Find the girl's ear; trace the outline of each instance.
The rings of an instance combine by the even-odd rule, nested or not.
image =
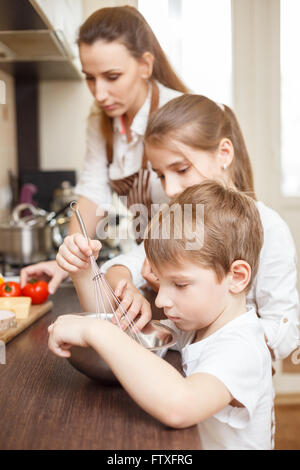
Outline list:
[[[234,157],[234,148],[232,143],[230,139],[226,138],[223,138],[220,143],[218,149],[218,157],[220,166],[222,170],[224,170],[228,169],[232,162]]]
[[[238,294],[244,291],[249,283],[251,279],[251,267],[246,261],[242,260],[237,260],[232,263],[230,270],[230,274],[229,291],[233,294]]]
[[[154,56],[149,52],[145,52],[139,60],[140,60],[140,75],[142,79],[148,80],[151,78],[153,70],[154,60]]]

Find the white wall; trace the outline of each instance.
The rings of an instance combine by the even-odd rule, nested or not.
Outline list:
[[[128,1],[120,0],[83,0],[83,10],[85,17],[86,18],[96,10],[100,8],[109,7],[121,6],[125,5],[129,5],[137,7],[138,1],[139,0],[126,0]]]
[[[40,162],[42,170],[61,169],[75,169],[80,171],[82,165],[85,152],[85,125],[92,99],[84,81],[65,81],[41,81],[39,84],[39,115],[40,157]]]
[[[281,193],[280,186],[281,174],[280,133],[281,129],[280,116],[280,0],[232,0],[233,36],[233,92],[234,108],[242,128],[253,165],[256,191],[259,198],[280,213],[289,225],[295,241],[298,257],[300,261],[300,198],[284,198]],[[297,283],[300,290],[300,269]]]

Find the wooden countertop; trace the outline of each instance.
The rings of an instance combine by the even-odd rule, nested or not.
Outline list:
[[[58,315],[81,311],[73,287],[61,287],[51,299],[54,304],[53,309],[6,345],[6,365],[0,365],[0,449],[29,449],[49,450],[70,449],[142,450],[147,449],[182,450],[201,449],[197,426],[182,430],[175,430],[167,428],[138,407],[121,386],[104,386],[89,379],[71,367],[67,360],[57,357],[50,352],[47,345],[48,338],[47,327]],[[179,354],[171,350],[166,359],[179,368]]]

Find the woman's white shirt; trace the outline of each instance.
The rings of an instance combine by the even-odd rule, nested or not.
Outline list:
[[[141,167],[144,150],[143,139],[147,124],[150,110],[152,89],[150,85],[147,98],[135,117],[130,128],[132,139],[129,143],[123,131],[121,117],[116,117],[113,121],[113,161],[108,167],[107,163],[106,146],[106,142],[104,137],[100,131],[100,118],[99,111],[93,110],[88,118],[86,134],[86,153],[83,170],[75,189],[76,194],[85,197],[98,205],[102,206],[111,204],[112,200],[112,193],[108,179],[116,180],[124,178],[137,172]],[[153,171],[151,174],[150,189],[153,202],[158,203],[162,202],[166,199],[159,179]],[[182,94],[181,92],[168,88],[157,82],[159,93],[159,108],[172,99]]]
[[[257,207],[259,211],[264,231],[264,241],[260,256],[260,263],[257,275],[247,298],[247,304],[254,307],[261,319],[269,347],[273,350],[276,359],[282,359],[286,357],[297,348],[299,340],[299,298],[297,288],[297,279],[296,252],[293,240],[286,222],[281,218],[277,212],[266,206],[261,202],[257,202]],[[125,265],[130,271],[135,285],[139,288],[144,285],[145,281],[141,274],[141,270],[145,257],[143,243],[128,253],[117,257],[105,263],[102,268],[105,273],[112,265]]]

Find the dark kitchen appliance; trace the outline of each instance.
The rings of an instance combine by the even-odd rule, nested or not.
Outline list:
[[[47,211],[51,211],[52,209],[51,204],[53,199],[53,195],[55,190],[59,189],[64,181],[68,181],[72,187],[76,185],[76,172],[73,170],[55,170],[51,171],[35,170],[24,170],[21,174],[19,180],[19,188],[28,183],[35,185],[37,188],[37,192],[34,196],[34,200],[37,204],[37,206]]]

